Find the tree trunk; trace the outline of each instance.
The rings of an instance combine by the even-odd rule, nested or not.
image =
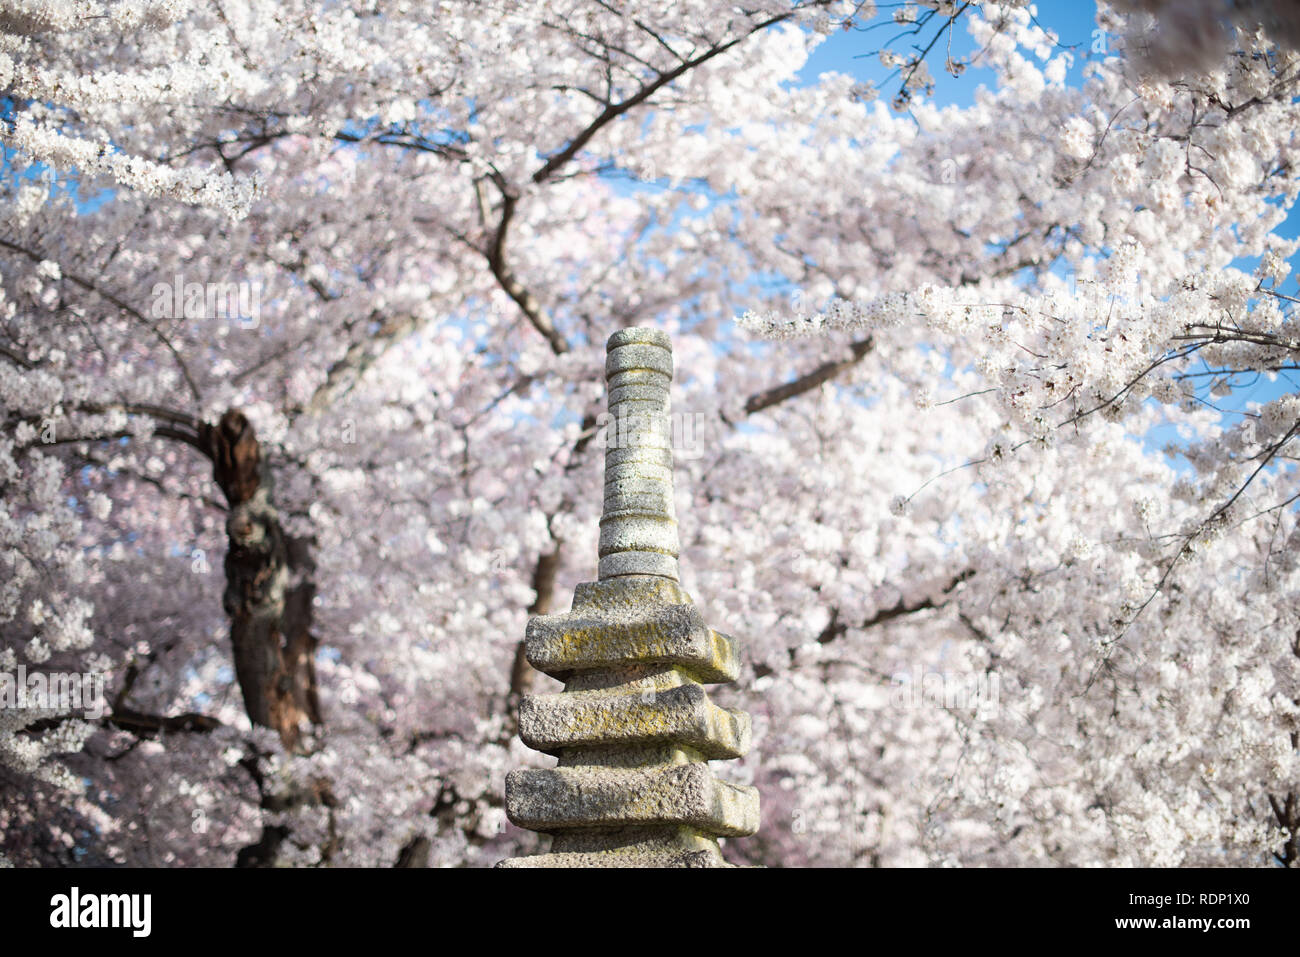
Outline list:
[[[551,552],[540,555],[534,570],[532,582],[536,597],[527,612],[531,616],[547,614],[551,608],[555,581],[561,558],[561,543],[557,541],[555,547]],[[510,723],[513,731],[519,699],[530,691],[537,673],[527,661],[524,640],[517,643],[511,671],[509,702]]]
[[[229,410],[216,426],[205,426],[203,436],[214,462],[214,477],[232,507],[227,521],[228,548],[224,564],[226,585],[222,603],[231,620],[232,655],[247,714],[254,723],[277,731],[286,750],[300,750],[304,723],[319,726],[320,718],[313,658],[317,642],[311,631],[315,589],[310,541],[286,537],[271,497],[270,483],[254,428],[239,410]]]
[[[253,426],[241,412],[229,409],[215,426],[205,424],[200,435],[214,463],[214,477],[231,507],[227,522],[228,548],[224,563],[226,583],[222,604],[230,618],[232,659],[248,716],[253,723],[276,731],[286,752],[305,752],[304,728],[321,725],[314,657],[318,641],[312,633],[313,602],[316,592],[311,539],[292,538],[285,533],[272,498],[270,477]],[[283,792],[265,782],[257,766],[257,755],[250,755],[244,764],[258,787],[261,808],[274,813],[307,803],[336,806],[327,781],[315,781],[310,788]],[[264,826],[260,840],[238,851],[236,867],[274,867],[281,846],[292,837],[288,826]],[[338,848],[333,836],[321,855],[325,860]]]

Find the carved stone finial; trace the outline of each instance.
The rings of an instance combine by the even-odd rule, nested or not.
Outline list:
[[[629,328],[613,334],[607,342],[606,375],[608,394],[608,414],[602,418],[606,429],[605,480],[600,539],[598,576],[601,581],[626,575],[654,575],[678,581],[678,538],[674,504],[673,463],[669,418],[673,363],[670,339],[662,331],[646,328]]]

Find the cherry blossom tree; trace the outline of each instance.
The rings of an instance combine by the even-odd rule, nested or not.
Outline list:
[[[677,450],[684,585],[749,657],[732,699],[755,714],[755,751],[729,773],[762,788],[763,830],[726,848],[733,860],[767,864],[1295,864],[1300,823],[1300,668],[1294,454],[1300,402],[1288,389],[1234,417],[1219,410],[1251,376],[1283,378],[1296,364],[1284,221],[1295,196],[1296,63],[1292,30],[1261,15],[1225,21],[1222,50],[1173,37],[1157,61],[1136,3],[1098,12],[1108,51],[1064,47],[1025,5],[936,2],[889,8],[838,2],[355,2],[127,0],[94,4],[0,0],[6,222],[0,230],[0,668],[104,674],[109,697],[102,717],[56,708],[0,709],[0,851],[11,863],[481,865],[533,849],[538,838],[505,822],[501,784],[507,769],[539,760],[513,734],[518,696],[549,687],[520,654],[526,618],[564,607],[575,583],[594,577],[605,337],[630,323],[658,324],[675,339],[675,405],[701,425]],[[895,71],[885,98],[843,72],[803,81],[799,70],[828,35],[884,22],[908,32],[878,54]],[[928,71],[956,31],[968,31],[976,52],[941,65],[991,77],[967,108],[931,104]]]

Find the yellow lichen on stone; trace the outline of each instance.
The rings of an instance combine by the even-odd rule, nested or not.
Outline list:
[[[667,663],[680,665],[705,682],[732,681],[738,674],[738,657],[729,637],[708,628],[694,605],[675,604],[644,611],[641,618],[600,618],[589,608],[563,615],[534,618],[528,625],[525,648],[529,662],[537,669],[556,677],[564,677],[571,671],[613,667],[635,663]]]

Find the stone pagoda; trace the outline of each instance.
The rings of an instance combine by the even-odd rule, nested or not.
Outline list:
[[[564,682],[563,693],[525,696],[519,705],[519,734],[527,746],[558,757],[556,768],[512,770],[506,781],[506,813],[517,826],[554,835],[550,853],[502,861],[506,867],[726,867],[716,839],[755,833],[759,819],[757,790],[717,780],[707,761],[742,757],[751,743],[749,715],[713,705],[703,685],[735,680],[739,662],[732,639],[710,628],[678,581],[678,538],[674,502],[669,390],[673,371],[670,339],[653,328],[628,328],[613,334],[607,342],[606,374],[609,412],[597,581],[577,585],[570,612],[530,620],[524,648],[533,667]]]

